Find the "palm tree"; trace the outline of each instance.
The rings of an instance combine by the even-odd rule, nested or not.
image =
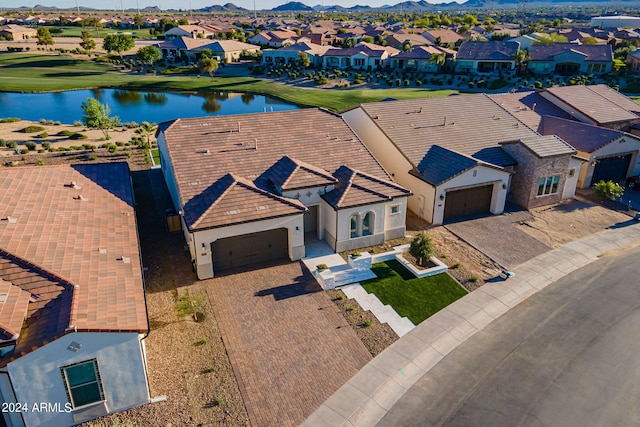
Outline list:
[[[432,54],[430,58],[430,61],[434,63],[437,67],[439,71],[444,64],[445,64],[446,60],[446,54],[444,53],[439,53],[437,54]]]
[[[148,145],[150,145],[150,140],[151,136],[155,133],[157,126],[155,123],[151,123],[144,121],[141,126],[137,129],[136,129],[135,133],[142,136],[146,138],[147,144]]]

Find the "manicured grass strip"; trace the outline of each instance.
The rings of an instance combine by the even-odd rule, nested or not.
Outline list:
[[[466,295],[466,291],[453,279],[447,273],[423,278],[416,278],[396,260],[391,260],[385,262],[373,264],[372,271],[379,277],[362,282],[364,289],[369,293],[375,294],[383,304],[389,304],[401,316],[406,316],[416,325],[463,296]]]
[[[343,111],[363,103],[380,101],[386,98],[407,99],[447,96],[459,92],[455,90],[431,90],[426,88],[380,89],[306,89],[282,85],[277,83],[250,77],[216,77],[213,82],[208,77],[190,76],[155,76],[115,72],[105,65],[81,60],[40,55],[19,55],[2,54],[0,58],[0,91],[21,92],[39,92],[99,88],[112,88],[142,90],[191,91],[224,91],[245,92],[272,96],[298,105],[323,107],[335,111]]]
[[[154,165],[160,165],[161,163],[159,151],[159,149],[155,148],[157,149],[150,149]]]

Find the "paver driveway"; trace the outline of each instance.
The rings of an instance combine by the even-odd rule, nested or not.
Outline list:
[[[206,288],[252,424],[256,426],[297,426],[372,358],[369,353],[333,303],[301,263],[269,264],[246,272],[229,273],[203,282]]]

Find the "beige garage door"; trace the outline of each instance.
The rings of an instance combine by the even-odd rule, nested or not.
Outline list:
[[[288,259],[288,230],[284,228],[277,229],[220,239],[211,244],[214,270],[222,270],[236,267],[240,267],[263,262],[281,259]]]

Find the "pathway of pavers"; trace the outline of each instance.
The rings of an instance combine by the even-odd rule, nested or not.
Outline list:
[[[455,302],[423,322],[376,357],[346,383],[301,425],[308,427],[375,426],[408,389],[443,358],[460,344],[493,321],[543,288],[577,269],[586,265],[609,252],[640,245],[640,225],[633,220],[614,228],[565,245],[537,256],[514,269],[516,276],[504,282],[488,283]]]
[[[258,265],[250,271],[230,273],[202,282],[207,291],[250,418],[251,426],[297,426],[372,358],[370,354],[334,304],[301,263]]]

